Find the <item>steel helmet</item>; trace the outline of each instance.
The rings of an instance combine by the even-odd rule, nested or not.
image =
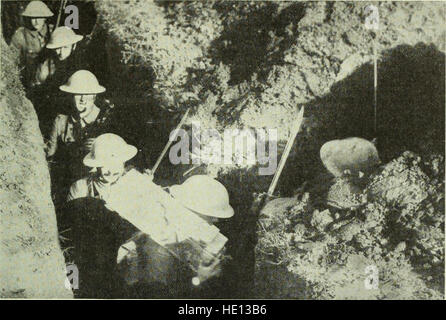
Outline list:
[[[99,136],[95,139],[91,151],[84,157],[83,162],[86,166],[91,167],[102,167],[108,164],[124,163],[129,160],[135,156],[137,152],[137,148],[133,146],[126,143],[124,139],[115,134],[107,133]]]
[[[107,89],[100,85],[95,75],[89,71],[85,70],[79,70],[74,73],[68,80],[66,84],[60,86],[59,89],[65,92],[75,94],[98,94],[103,92]]]
[[[31,1],[26,7],[21,16],[37,18],[50,17],[54,15],[47,5],[41,1]]]
[[[46,46],[49,49],[55,49],[69,45],[75,44],[83,39],[83,35],[78,35],[70,28],[65,26],[61,26],[61,27],[56,28],[52,33],[49,41]]]
[[[203,215],[220,218],[229,218],[234,215],[234,211],[229,202],[229,196],[225,187],[218,181],[206,175],[196,175],[189,178],[181,185],[175,185],[169,188],[172,196],[181,202],[184,207]]]

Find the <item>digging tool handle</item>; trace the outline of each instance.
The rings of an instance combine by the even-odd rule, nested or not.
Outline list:
[[[272,197],[279,178],[287,158],[288,157],[296,136],[300,129],[303,120],[304,108],[303,106],[298,115],[297,122],[288,141],[280,161],[278,169],[276,171],[267,193],[255,194],[254,199],[249,212],[245,215],[241,224],[243,228],[238,235],[239,243],[234,251],[234,257],[237,259],[243,259],[242,263],[246,264],[245,272],[243,276],[251,277],[250,273],[254,273],[254,249],[258,240],[256,231],[258,218],[264,206]],[[246,281],[249,283],[253,281],[253,279]]]
[[[288,157],[292,146],[293,146],[295,138],[301,127],[303,121],[304,107],[302,107],[298,115],[297,122],[287,143],[283,154],[280,160],[278,168],[276,171],[267,193],[260,194],[254,195],[254,200],[251,207],[249,216],[256,221],[258,216],[260,212],[264,206],[273,196],[277,183],[285,164],[286,160]]]
[[[376,35],[373,40],[373,54],[374,74],[374,102],[373,100],[374,106],[374,132],[376,138],[377,136],[377,100],[378,80],[377,60],[376,37]]]
[[[178,131],[183,125],[186,120],[189,113],[190,109],[188,109],[181,120],[177,127],[175,129],[175,133],[173,137],[171,137],[161,153],[152,169],[152,175],[154,175],[164,156],[166,154],[170,147],[173,142],[176,138],[178,134]]]
[[[291,135],[288,141],[287,142],[284,152],[280,160],[279,165],[276,171],[274,176],[267,193],[270,196],[272,196],[274,192],[283,169],[290,152],[291,149],[294,143],[295,138],[300,129],[303,120],[304,108],[305,107],[302,107],[298,115],[298,119],[296,124],[291,133]]]

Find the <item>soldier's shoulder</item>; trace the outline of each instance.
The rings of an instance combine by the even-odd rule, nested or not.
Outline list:
[[[90,177],[85,177],[80,179],[79,179],[74,182],[71,187],[74,188],[79,188],[86,187],[88,184],[88,180],[89,182]]]
[[[109,122],[114,112],[114,106],[109,100],[105,99],[104,101],[100,102],[99,109],[100,107],[101,111],[98,118],[98,122],[100,123],[104,123]]]
[[[24,35],[25,31],[25,27],[24,26],[20,26],[15,32],[13,36],[18,35]]]
[[[53,121],[58,122],[66,122],[68,119],[68,115],[64,114],[58,114],[55,118],[55,120]]]
[[[74,182],[71,186],[69,191],[68,200],[73,200],[78,198],[82,198],[88,196],[88,187],[89,177],[85,177]]]
[[[25,28],[22,26],[15,31],[11,39],[11,44],[19,45],[20,44],[24,41],[25,33]]]
[[[63,114],[59,114],[54,118],[54,122],[53,123],[55,127],[60,128],[65,127],[68,121],[68,115]]]

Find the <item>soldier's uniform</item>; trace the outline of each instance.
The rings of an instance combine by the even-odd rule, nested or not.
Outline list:
[[[83,36],[77,35],[70,28],[63,26],[55,29],[46,45],[47,49],[35,71],[33,80],[34,86],[32,91],[29,95],[31,100],[34,104],[38,115],[42,132],[45,137],[49,134],[51,124],[58,113],[69,113],[70,101],[69,96],[59,90],[59,87],[67,82],[69,77],[78,70],[83,69],[84,65],[82,58],[78,51],[74,49],[77,43],[83,39]],[[61,61],[56,53],[56,49],[67,46],[71,46],[69,56]]]
[[[83,228],[90,229],[93,224],[105,239],[96,239],[116,244],[113,246],[90,244],[97,247],[84,254],[81,249],[86,244],[78,243],[74,246],[75,254],[81,265],[85,265],[84,274],[94,273],[98,258],[116,266],[116,261],[120,262],[120,273],[116,275],[116,281],[126,274],[131,278],[124,277],[129,287],[129,297],[173,298],[209,295],[210,290],[195,292],[191,281],[194,277],[195,285],[219,274],[220,255],[227,240],[209,220],[220,218],[230,218],[233,214],[233,210],[229,205],[228,193],[223,186],[212,178],[204,176],[193,176],[181,186],[175,186],[170,189],[170,195],[151,181],[150,177],[133,169],[124,169],[124,163],[136,156],[137,150],[134,146],[128,145],[121,137],[111,134],[103,134],[96,139],[90,152],[83,160],[84,164],[91,167],[99,167],[105,170],[76,181],[70,189],[67,205],[79,203],[82,207],[87,200],[102,202],[108,210],[105,214],[100,206],[96,212],[89,210],[89,216],[85,216],[87,211],[79,207],[80,210],[66,214],[68,220],[73,216],[80,216],[75,223],[83,223],[73,228],[80,228],[79,235],[84,235]],[[124,247],[134,242],[137,255],[133,260],[124,255],[120,255],[116,243],[138,230],[138,234],[125,243]],[[118,172],[119,177],[112,182],[106,182],[107,167],[112,167],[121,163],[123,170]],[[97,283],[97,288],[88,293],[95,295],[103,288],[104,284]],[[196,195],[204,195],[200,202],[187,191],[191,191]],[[110,265],[96,266],[108,270],[113,269]],[[127,263],[137,268],[128,269]],[[121,299],[125,292],[119,292]],[[192,269],[197,271],[195,278]],[[93,239],[83,238],[88,242]],[[208,216],[209,221],[203,217]]]
[[[70,185],[75,181],[87,175],[90,170],[81,163],[83,158],[89,151],[89,147],[91,140],[104,133],[113,131],[112,126],[113,106],[108,100],[96,98],[100,103],[96,102],[89,114],[82,118],[75,116],[72,111],[68,114],[58,114],[55,119],[46,146],[47,157],[52,161],[51,169],[53,184],[55,192],[55,202],[60,203],[64,201]],[[78,77],[74,84],[71,81],[71,86],[64,86],[68,88],[81,89],[76,87],[79,82],[83,82],[92,89],[99,93],[106,90],[99,85],[94,75],[87,71],[81,70],[74,74],[70,79]]]
[[[82,159],[89,151],[87,143],[89,139],[93,139],[101,134],[112,131],[112,105],[106,105],[101,109],[95,107],[89,116],[84,119],[77,120],[71,115],[60,114],[55,118],[52,130],[47,145],[47,156],[52,158],[53,164],[51,168],[54,184],[61,194],[59,200],[62,201],[67,193],[69,185],[76,180],[87,175],[90,170],[82,164]],[[62,190],[59,186],[63,186]]]
[[[51,26],[46,23],[43,28],[39,31],[21,27],[15,32],[11,40],[11,46],[19,52],[18,56],[19,60],[19,66],[22,70],[22,82],[26,88],[30,88],[36,85],[36,74],[38,66],[44,59],[43,51],[48,41],[49,41]]]
[[[56,151],[64,148],[68,150],[68,154],[73,155],[79,152],[84,154],[77,158],[82,159],[89,150],[85,150],[84,145],[87,140],[98,136],[103,133],[109,132],[112,124],[111,121],[113,106],[105,99],[101,108],[94,106],[92,111],[87,117],[80,119],[76,119],[73,115],[60,114],[56,116],[50,136],[47,145],[47,156],[52,157],[56,155],[56,153],[65,153]],[[73,156],[63,157],[65,158],[73,160]],[[69,149],[74,149],[79,151],[72,151]]]
[[[63,26],[55,29],[49,41],[46,46],[51,52],[45,57],[45,61],[38,66],[36,80],[40,84],[53,87],[48,89],[55,89],[54,92],[59,92],[58,87],[66,82],[73,73],[81,68],[82,59],[80,54],[75,51],[76,44],[83,39],[83,35],[78,35],[71,29],[65,26]],[[62,55],[58,57],[56,51],[64,47],[69,49],[67,56]]]

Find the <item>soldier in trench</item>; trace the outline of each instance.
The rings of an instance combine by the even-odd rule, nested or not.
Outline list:
[[[84,37],[76,34],[73,30],[67,27],[63,26],[55,29],[51,35],[49,42],[46,45],[46,50],[41,63],[37,66],[34,80],[35,86],[30,94],[30,98],[34,105],[38,114],[41,129],[44,136],[47,136],[53,120],[58,113],[68,113],[70,110],[70,102],[68,97],[59,90],[59,86],[65,84],[70,76],[76,71],[84,68],[84,63],[80,53],[76,49],[77,45]]]
[[[176,199],[152,182],[150,175],[143,174],[124,164],[136,155],[137,149],[115,134],[103,134],[95,140],[91,152],[84,157],[84,165],[96,168],[95,172],[73,184],[69,192],[67,206],[63,216],[58,221],[60,230],[71,225],[74,251],[72,256],[80,271],[80,297],[122,297],[126,295],[121,278],[117,274],[116,265],[119,247],[130,238],[136,245],[139,253],[138,261],[142,261],[138,269],[143,281],[128,289],[127,296],[152,298],[190,296],[193,285],[191,280],[194,274],[182,257],[197,257],[195,281],[196,285],[218,275],[220,271],[220,255],[200,255],[204,252],[213,252],[214,248],[220,248],[222,252],[227,239],[210,222],[216,220],[215,216],[225,218],[232,216],[233,210],[229,205],[228,196],[225,188],[215,180],[205,183],[199,178],[172,189]],[[189,245],[187,234],[200,239],[215,239],[196,255],[190,253],[194,251]],[[214,190],[214,202],[203,196]],[[201,196],[201,201],[190,201]],[[188,248],[187,255],[183,248]]]
[[[38,65],[42,62],[44,49],[50,37],[52,26],[47,23],[47,18],[54,16],[49,8],[41,1],[31,1],[26,7],[22,14],[25,26],[18,28],[12,37],[10,46],[18,52],[18,59],[19,67],[22,71],[21,75],[24,86],[27,90],[30,90],[37,85],[36,80],[36,73]]]
[[[47,50],[47,55],[43,63],[38,66],[36,74],[36,82],[39,84],[44,84],[49,92],[52,87],[56,93],[58,87],[64,83],[73,72],[81,68],[83,63],[82,58],[76,49],[79,42],[83,39],[83,35],[77,35],[70,27],[62,26],[55,29],[51,36],[49,41],[46,45]]]
[[[157,263],[151,258],[153,247],[151,238],[140,231],[131,239],[121,246],[118,252],[118,262],[127,283],[131,285],[129,292],[129,297],[146,297],[146,292],[154,288],[149,284],[158,283],[158,292],[155,297],[163,297],[159,292],[160,287],[164,292],[170,291],[166,297],[179,298],[229,298],[228,292],[232,289],[228,287],[230,275],[228,269],[231,258],[223,261],[212,256],[199,256],[203,259],[199,265],[196,276],[189,280],[193,275],[187,268],[182,272],[168,272],[162,260]],[[166,188],[167,192],[183,206],[191,211],[209,224],[219,226],[230,221],[234,214],[234,210],[229,203],[229,195],[225,187],[218,181],[206,175],[196,175],[189,178],[180,185],[176,185]],[[186,252],[190,243],[175,244],[172,250],[179,252]],[[171,254],[167,254],[174,265],[178,263]],[[228,258],[226,247],[222,256],[223,259]],[[132,251],[124,248],[132,248]],[[183,251],[177,249],[181,247]]]
[[[67,114],[60,113],[55,118],[49,138],[46,145],[46,149],[47,157],[51,164],[51,174],[53,182],[54,198],[56,207],[60,204],[64,203],[69,187],[74,181],[88,174],[88,168],[82,164],[82,159],[89,151],[94,139],[101,134],[109,131],[113,131],[112,124],[113,106],[109,104],[98,106],[96,100],[98,94],[105,92],[105,88],[101,86],[95,76],[91,72],[84,70],[79,70],[74,73],[65,84],[60,86],[60,90],[68,94],[71,102],[71,111]]]

